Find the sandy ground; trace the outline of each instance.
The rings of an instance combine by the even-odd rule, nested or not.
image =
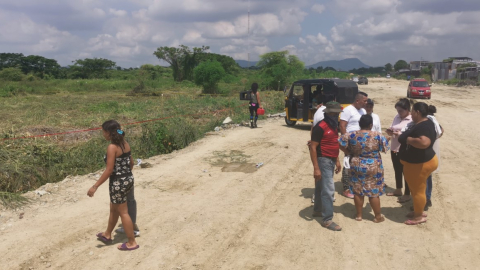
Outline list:
[[[214,133],[181,151],[147,160],[154,167],[134,170],[138,211],[138,221],[142,234],[137,240],[141,248],[132,252],[119,252],[114,245],[107,246],[96,239],[95,234],[106,228],[109,203],[107,185],[101,186],[94,198],[87,197],[86,192],[98,177],[98,172],[85,176],[70,177],[59,183],[47,185],[40,189],[50,192],[42,196],[29,193],[34,201],[22,210],[0,210],[0,239],[1,269],[274,269],[478,269],[480,250],[480,217],[478,161],[480,157],[479,135],[480,127],[476,122],[480,117],[480,88],[459,88],[435,85],[433,89],[433,98],[427,102],[437,106],[437,116],[446,131],[441,140],[441,169],[434,177],[433,206],[428,213],[428,223],[417,226],[405,226],[403,222],[411,202],[402,206],[392,197],[381,197],[382,211],[387,220],[380,224],[374,224],[372,210],[366,204],[363,222],[355,222],[353,201],[337,194],[334,205],[335,215],[334,220],[344,228],[341,232],[333,232],[321,227],[318,218],[312,218],[313,171],[306,146],[310,125],[302,124],[292,128],[287,127],[282,119],[270,119],[260,122],[258,129],[238,128]],[[375,78],[369,85],[359,87],[376,101],[375,112],[379,114],[384,128],[388,127],[396,113],[394,106],[395,100],[406,95],[407,82]],[[386,171],[386,184],[395,186],[390,156],[383,154]],[[125,241],[125,235],[116,234],[114,243]],[[341,188],[340,175],[335,175],[337,193]],[[253,168],[258,161],[265,164],[258,169]]]

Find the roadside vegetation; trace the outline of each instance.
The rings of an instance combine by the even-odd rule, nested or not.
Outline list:
[[[134,158],[144,158],[167,153],[184,148],[221,124],[228,115],[236,124],[248,119],[247,102],[239,100],[239,92],[247,90],[253,81],[259,83],[262,94],[262,103],[268,113],[282,112],[284,108],[284,95],[282,90],[296,80],[310,78],[333,78],[350,79],[350,72],[344,72],[329,68],[306,69],[303,62],[286,51],[263,54],[257,68],[241,69],[231,57],[206,52],[209,47],[191,48],[182,45],[178,47],[159,47],[152,56],[170,63],[169,67],[147,64],[137,68],[121,68],[112,61],[100,58],[74,60],[69,67],[61,67],[55,60],[37,56],[26,56],[22,54],[0,53],[0,140],[0,203],[12,205],[23,200],[19,194],[39,187],[46,183],[59,181],[70,175],[91,173],[103,167],[103,157],[107,143],[103,138],[100,130],[25,139],[16,139],[25,136],[40,135],[95,128],[99,128],[105,120],[114,119],[123,124],[128,140],[132,146]],[[379,69],[372,68],[355,70],[359,74],[375,74]],[[152,119],[163,120],[126,125],[125,124]]]

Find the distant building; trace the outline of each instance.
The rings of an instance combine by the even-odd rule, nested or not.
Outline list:
[[[410,70],[415,71],[419,71],[424,68],[428,68],[429,65],[433,63],[431,62],[421,60],[423,61],[411,61],[410,64]]]
[[[449,57],[449,61],[437,62],[433,63],[433,67],[432,76],[433,81],[446,80],[455,79],[453,78],[462,79],[478,79],[478,72],[479,68],[477,62],[473,61],[473,59],[468,57]]]

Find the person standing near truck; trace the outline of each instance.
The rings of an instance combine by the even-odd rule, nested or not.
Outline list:
[[[261,105],[260,96],[258,92],[258,84],[254,82],[251,86],[251,99],[249,103],[250,121],[251,128],[257,128],[257,124],[258,116],[257,109],[262,108]]]

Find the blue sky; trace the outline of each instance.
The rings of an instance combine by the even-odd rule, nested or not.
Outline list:
[[[74,59],[100,57],[112,60],[122,67],[138,66],[146,63],[159,64],[153,53],[159,46],[175,46],[182,44],[192,47],[206,45],[211,46],[211,52],[229,55],[237,59],[246,59],[249,53],[251,61],[258,60],[259,54],[279,50],[289,50],[308,65],[321,61],[357,57],[368,65],[379,66],[402,59],[409,61],[423,59],[437,62],[449,56],[468,56],[480,61],[480,52],[477,48],[480,43],[480,0],[345,0],[323,1],[301,0],[133,0],[44,0],[40,1],[22,0],[0,0],[0,52],[13,52],[27,55],[34,54],[56,59],[63,65],[69,65]],[[250,8],[250,47],[247,41],[247,16],[248,4]]]

